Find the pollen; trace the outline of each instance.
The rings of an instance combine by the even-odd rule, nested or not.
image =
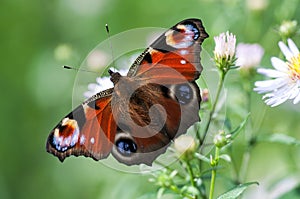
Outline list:
[[[300,80],[300,54],[299,54],[296,56],[292,57],[290,61],[287,63],[289,68],[290,74],[291,79],[296,80],[294,81],[299,80]]]

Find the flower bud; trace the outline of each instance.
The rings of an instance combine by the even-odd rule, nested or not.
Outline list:
[[[234,66],[236,58],[235,57],[236,40],[236,36],[231,33],[230,33],[227,31],[226,33],[222,33],[218,36],[214,37],[215,43],[214,56],[214,60],[219,70],[225,73],[233,66]]]
[[[279,28],[279,33],[281,37],[286,38],[290,38],[294,36],[297,32],[297,21],[295,20],[291,21],[283,21]]]
[[[194,152],[195,152],[196,148],[196,144],[194,138],[192,136],[188,135],[183,135],[175,139],[174,143],[174,147],[180,156],[182,154],[184,157],[188,156]]]
[[[209,100],[209,90],[206,88],[202,90],[201,94],[202,102],[208,102]]]
[[[230,134],[226,135],[224,131],[220,131],[219,133],[215,135],[214,140],[213,140],[216,147],[221,148],[228,144],[230,141],[231,136]]]
[[[71,47],[69,45],[65,44],[61,44],[57,46],[54,51],[54,56],[56,60],[61,61],[65,61],[71,59],[71,58],[73,51]]]

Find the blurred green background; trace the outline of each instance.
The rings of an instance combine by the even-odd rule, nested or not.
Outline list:
[[[211,37],[203,43],[204,49],[212,55],[214,45],[213,36],[228,30],[237,35],[238,42],[255,42],[261,44],[265,50],[262,66],[270,66],[270,57],[278,55],[279,51],[277,44],[280,38],[276,32],[276,28],[283,20],[290,19],[300,20],[300,5],[298,0],[258,0],[254,1],[234,0],[194,0],[184,1],[164,0],[141,0],[137,1],[129,0],[59,0],[45,1],[1,0],[0,5],[0,48],[1,64],[0,77],[1,99],[0,166],[0,198],[74,198],[137,198],[148,192],[155,192],[156,187],[147,182],[148,176],[124,173],[108,168],[102,164],[86,158],[69,158],[62,164],[45,150],[46,139],[50,131],[64,115],[72,109],[72,90],[76,72],[63,70],[61,64],[79,66],[86,56],[98,43],[107,38],[104,28],[105,23],[109,24],[112,35],[129,29],[143,27],[162,27],[167,28],[186,18],[193,17],[200,18]],[[248,179],[262,181],[269,179],[276,181],[282,177],[299,171],[299,149],[295,147],[286,147],[282,145],[271,144],[261,145],[254,149],[250,163]],[[276,131],[300,138],[299,107],[287,103],[276,108],[267,108],[262,102],[259,95],[253,94],[253,109],[252,118],[259,118],[262,124],[259,128],[259,132],[271,133]],[[70,46],[72,56],[59,54],[55,56],[56,48],[62,45]],[[228,77],[228,86],[237,84],[236,80]],[[262,119],[260,116],[262,106],[266,113]],[[259,193],[263,187],[263,183],[259,188],[253,189]],[[300,46],[300,40],[297,36],[294,40]]]

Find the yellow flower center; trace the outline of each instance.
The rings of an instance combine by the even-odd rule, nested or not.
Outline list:
[[[291,79],[296,80],[300,80],[300,54],[299,54],[296,56],[292,57],[290,61],[288,61],[289,70]]]

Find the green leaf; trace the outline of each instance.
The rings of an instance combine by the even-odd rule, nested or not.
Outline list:
[[[209,164],[210,164],[210,159],[203,155],[199,153],[195,153],[196,158],[197,158]]]
[[[251,182],[247,183],[241,184],[219,196],[217,199],[235,199],[239,196],[250,186],[254,184],[259,185],[258,182]]]
[[[247,122],[250,115],[250,113],[248,113],[248,115],[246,117],[238,127],[230,133],[232,136],[231,138],[233,139],[237,137],[242,129],[244,128]]]
[[[193,196],[198,195],[200,194],[198,189],[196,187],[190,186],[185,186],[181,189],[182,193],[188,193],[190,195],[195,195]]]
[[[230,131],[232,130],[232,125],[230,120],[231,119],[226,117],[224,122],[224,126]]]
[[[281,144],[290,145],[300,145],[300,141],[293,137],[283,134],[275,133],[277,134],[270,134],[258,135],[256,141],[261,142],[277,143]]]
[[[239,66],[232,66],[230,67],[231,71],[233,69],[237,69],[241,67]]]
[[[162,197],[165,191],[165,188],[160,188],[157,193],[157,197],[158,199]]]
[[[227,162],[231,162],[231,157],[227,154],[223,154],[219,156],[219,158],[225,160]]]

